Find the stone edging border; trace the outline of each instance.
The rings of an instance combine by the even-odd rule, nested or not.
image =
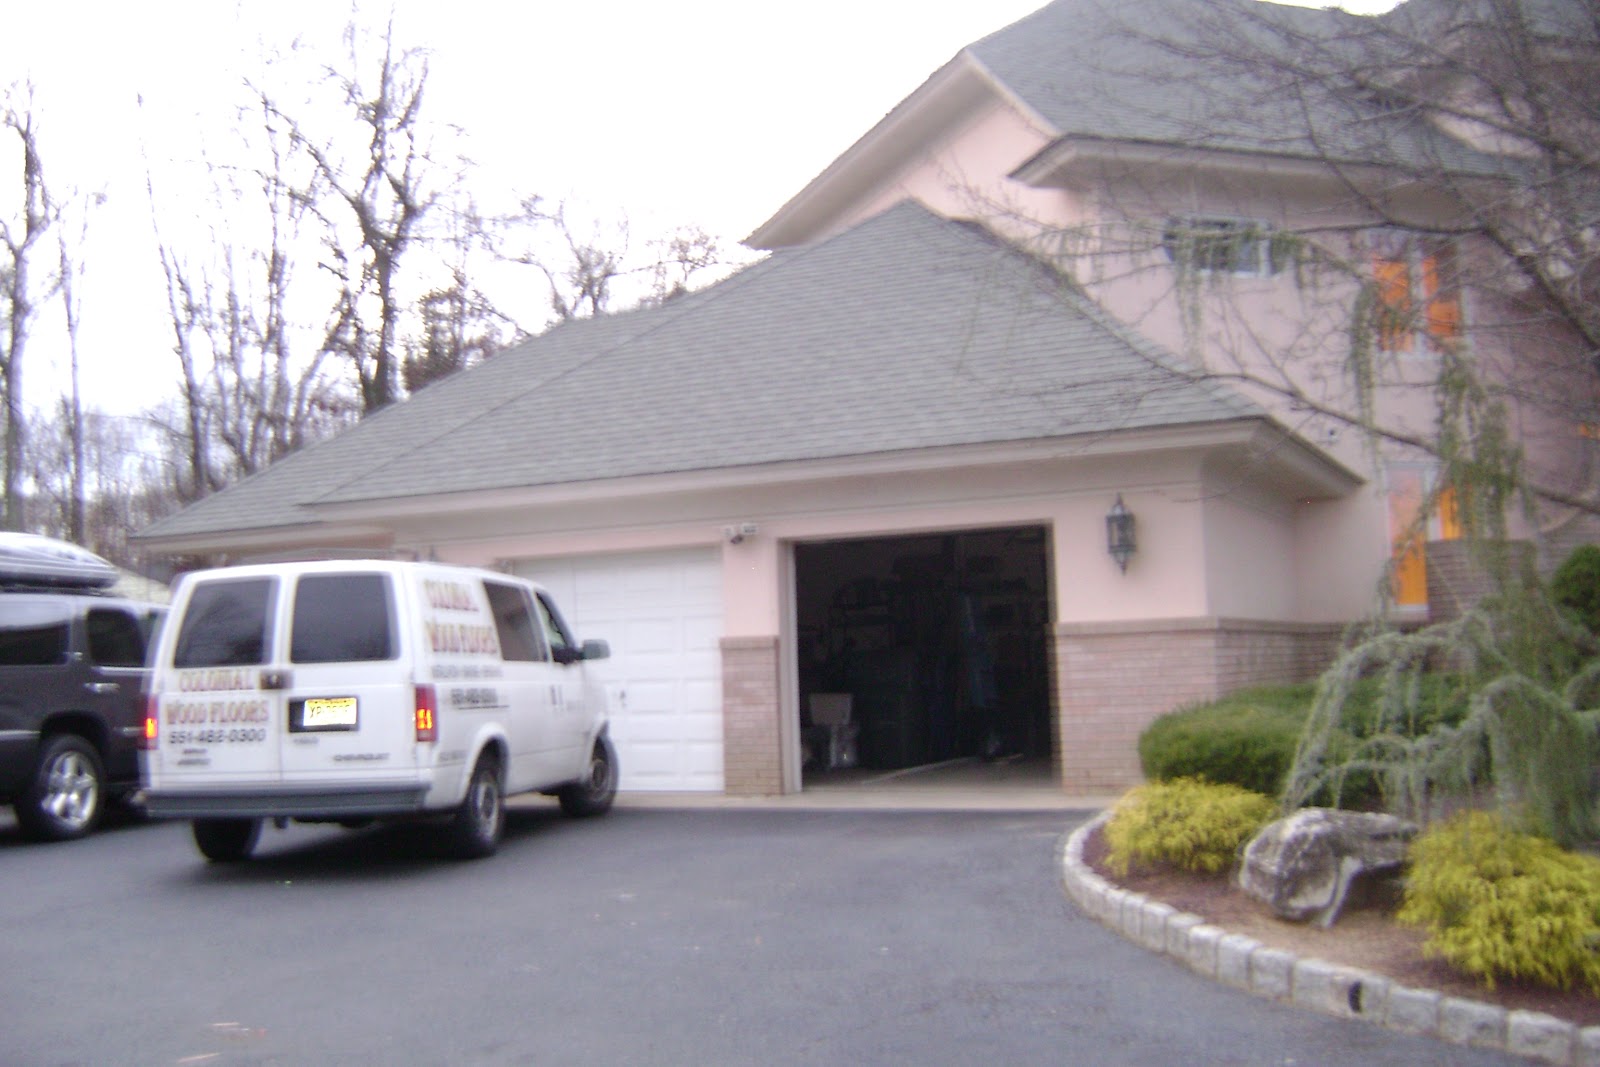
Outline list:
[[[1232,933],[1146,896],[1118,888],[1091,869],[1083,860],[1084,842],[1111,814],[1104,812],[1068,835],[1061,849],[1062,881],[1067,895],[1089,916],[1149,950],[1171,956],[1202,975],[1256,995],[1343,1018],[1357,1019],[1400,1032],[1421,1035],[1460,1045],[1488,1048],[1563,1067],[1600,1067],[1600,1026],[1583,1027],[1542,1013],[1509,1009],[1434,991],[1403,986],[1382,975],[1274,949],[1253,938]]]

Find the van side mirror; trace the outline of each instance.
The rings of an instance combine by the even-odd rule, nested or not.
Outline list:
[[[585,640],[580,647],[563,646],[553,649],[553,657],[558,664],[567,665],[581,661],[605,659],[610,657],[609,645],[605,640]]]

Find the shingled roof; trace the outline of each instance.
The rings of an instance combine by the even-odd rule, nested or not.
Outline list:
[[[708,289],[653,308],[564,325],[440,383],[147,529],[146,540],[281,528],[316,522],[315,505],[564,484],[968,445],[1023,441],[1263,417],[1261,409],[1230,389],[1183,374],[1166,355],[1110,321],[1056,272],[971,224],[949,221],[909,202],[820,244],[780,252]]]
[[[1343,52],[1371,61],[1386,47],[1386,21],[1344,12],[1241,0],[1059,0],[964,49],[1060,136],[1269,154],[1317,160],[1416,164],[1429,160],[1464,170],[1493,170],[1504,163],[1473,151],[1415,114],[1395,114],[1377,99],[1329,89],[1304,75],[1305,69],[1329,67],[1328,57]],[[1280,56],[1281,65],[1250,60],[1254,56]]]

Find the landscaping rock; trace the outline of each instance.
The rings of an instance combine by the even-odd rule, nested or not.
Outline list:
[[[1353,880],[1359,876],[1396,871],[1403,863],[1407,845],[1417,831],[1416,825],[1391,815],[1309,807],[1270,824],[1247,845],[1238,879],[1241,890],[1270,906],[1277,915],[1295,922],[1316,919],[1323,927],[1333,924]]]

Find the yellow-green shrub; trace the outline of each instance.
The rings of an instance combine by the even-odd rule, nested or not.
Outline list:
[[[1546,839],[1512,831],[1495,816],[1475,811],[1438,825],[1414,840],[1409,853],[1410,870],[1399,920],[1429,932],[1424,949],[1445,959],[1452,967],[1481,979],[1492,990],[1497,979],[1523,979],[1568,990],[1577,981],[1600,994],[1600,861],[1565,851]]]
[[[1109,849],[1108,862],[1114,871],[1125,875],[1133,861],[1168,864],[1184,870],[1216,873],[1232,865],[1241,847],[1274,817],[1275,805],[1269,797],[1232,785],[1217,785],[1189,778],[1147,783],[1128,792],[1116,804],[1103,832]]]

